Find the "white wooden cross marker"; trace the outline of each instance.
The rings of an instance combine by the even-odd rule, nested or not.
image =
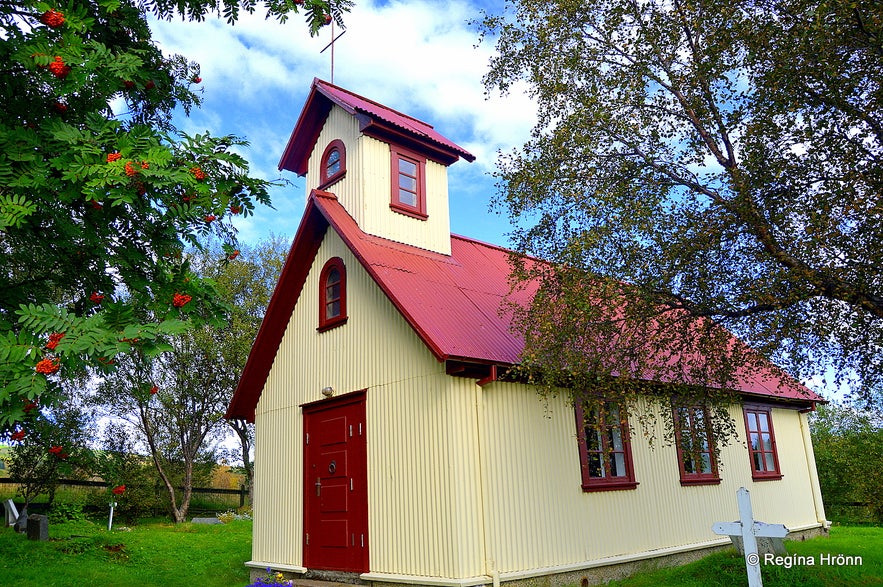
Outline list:
[[[715,534],[741,537],[744,549],[744,554],[749,587],[762,587],[762,582],[757,541],[757,537],[778,538],[783,538],[790,532],[783,524],[770,524],[754,521],[752,511],[749,491],[742,486],[737,492],[737,498],[740,520],[735,522],[720,522],[713,524],[712,529]]]

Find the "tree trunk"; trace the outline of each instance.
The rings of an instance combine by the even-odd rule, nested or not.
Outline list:
[[[241,454],[246,481],[246,487],[248,495],[248,505],[253,507],[254,475],[253,465],[250,460],[251,438],[249,434],[248,424],[245,420],[233,419],[228,422],[238,436],[240,442]]]

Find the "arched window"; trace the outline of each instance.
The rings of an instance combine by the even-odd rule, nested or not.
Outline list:
[[[319,325],[317,329],[321,332],[343,324],[347,321],[346,302],[346,271],[342,259],[336,257],[329,260],[324,266],[320,275],[319,284]]]
[[[329,143],[324,152],[321,160],[319,189],[324,189],[342,178],[346,172],[346,152],[344,143],[340,139],[335,139]]]

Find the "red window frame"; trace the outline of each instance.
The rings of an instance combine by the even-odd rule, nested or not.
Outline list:
[[[627,412],[617,402],[604,401],[592,403],[577,404],[575,409],[582,481],[582,491],[587,492],[634,489],[638,484],[635,479]],[[619,421],[608,421],[612,419]]]
[[[744,405],[743,412],[746,428],[746,436],[753,479],[757,481],[776,480],[783,478],[779,464],[772,418],[772,408],[768,406],[750,405]],[[767,430],[763,429],[765,420]]]
[[[343,178],[346,173],[346,149],[344,143],[339,139],[334,139],[328,145],[323,153],[320,163],[320,182],[319,189],[324,189]],[[329,161],[335,152],[338,154],[337,169],[333,172],[329,172]]]
[[[319,283],[319,325],[317,330],[322,332],[343,324],[347,321],[346,286],[346,272],[343,260],[338,257],[334,257],[326,262],[320,274]],[[337,303],[337,313],[328,311]],[[334,278],[335,269],[337,273],[337,281],[328,281]]]
[[[711,419],[708,410],[702,406],[673,406],[673,415],[675,438],[679,467],[681,485],[694,485],[717,484],[721,482],[719,475]]]
[[[395,146],[391,146],[391,193],[390,208],[397,212],[423,220],[428,218],[426,207],[425,167],[426,159],[418,154]],[[413,195],[414,204],[402,200],[402,194],[409,194]],[[413,171],[402,167],[413,166]]]

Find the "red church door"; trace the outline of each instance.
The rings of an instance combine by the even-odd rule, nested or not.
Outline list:
[[[365,392],[361,391],[303,405],[305,435],[304,444],[304,564],[308,569],[353,572],[368,572],[368,560],[367,460],[365,418]]]

